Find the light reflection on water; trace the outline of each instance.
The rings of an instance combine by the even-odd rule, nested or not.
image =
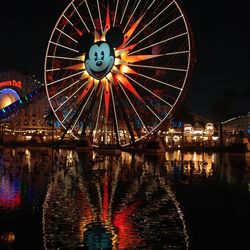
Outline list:
[[[201,178],[218,180],[221,181],[238,186],[238,188],[250,191],[250,155],[233,155],[227,153],[223,153],[199,152],[187,152],[176,151],[172,152],[167,152],[164,158],[165,159],[164,164],[166,169],[168,173],[168,178],[172,179],[173,177],[176,179],[189,181],[193,179],[199,179]]]
[[[4,209],[9,210],[15,210],[24,208],[28,203],[35,208],[37,199],[41,194],[42,190],[46,189],[46,175],[49,170],[51,162],[47,153],[45,154],[41,152],[32,152],[19,148],[18,149],[4,148],[0,155],[0,210]]]
[[[188,182],[198,178],[217,179],[238,185],[239,188],[247,189],[250,182],[250,168],[249,159],[241,158],[236,159],[226,154],[204,153],[192,153],[176,151],[159,156],[146,156],[122,152],[121,156],[99,156],[94,153],[88,154],[67,150],[50,151],[51,149],[39,152],[20,149],[6,149],[2,151],[0,158],[0,210],[5,212],[29,209],[38,216],[42,212],[43,245],[45,249],[60,249],[73,248],[96,249],[189,249],[189,238],[185,223],[185,217],[176,198],[172,185],[173,181]]]
[[[88,249],[116,249],[139,248],[156,249],[161,247],[171,249],[186,249],[188,244],[188,238],[182,213],[179,207],[174,194],[160,167],[152,164],[152,162],[140,156],[133,156],[124,152],[121,157],[113,156],[105,156],[95,161],[85,155],[74,155],[74,162],[70,168],[57,168],[50,184],[43,207],[43,221],[44,243],[46,249],[53,249],[63,247],[84,247]],[[57,156],[58,160],[62,156]]]

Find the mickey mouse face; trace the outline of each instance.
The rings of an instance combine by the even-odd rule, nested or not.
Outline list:
[[[101,79],[109,73],[112,68],[114,64],[114,52],[113,50],[107,42],[100,41],[95,43],[94,43],[90,48],[86,55],[87,60],[85,62],[86,69],[89,74],[96,79],[100,80]]]
[[[85,67],[89,75],[93,77],[98,80],[100,80],[108,74],[111,70],[114,64],[115,58],[114,52],[114,48],[116,48],[122,44],[124,39],[123,33],[119,27],[112,27],[106,32],[105,37],[106,41],[99,41],[94,44],[94,36],[90,33],[86,33],[79,39],[78,44],[78,49],[80,53],[85,53]]]

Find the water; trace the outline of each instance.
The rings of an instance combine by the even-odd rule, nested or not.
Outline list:
[[[244,158],[234,158],[227,154],[170,152],[160,156],[148,156],[123,152],[120,156],[99,156],[93,152],[87,153],[79,153],[69,150],[61,150],[41,149],[36,151],[19,148],[6,148],[1,151],[0,164],[0,234],[1,238],[0,249],[158,249],[228,249],[233,246],[233,249],[248,249],[249,243],[248,229],[250,220],[250,167],[249,160]]]

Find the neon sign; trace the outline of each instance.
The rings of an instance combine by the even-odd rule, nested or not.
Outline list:
[[[12,80],[8,80],[6,81],[0,82],[0,88],[2,87],[11,86],[16,87],[20,89],[22,89],[22,82],[20,81]]]

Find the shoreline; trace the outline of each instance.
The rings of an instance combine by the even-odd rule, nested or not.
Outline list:
[[[129,152],[134,153],[132,152],[139,153],[163,153],[175,151],[179,150],[185,152],[215,152],[234,153],[238,153],[242,154],[246,153],[250,153],[250,151],[244,151],[235,149],[230,146],[182,146],[184,147],[176,146],[172,146],[165,149],[156,148],[148,149],[150,148],[134,147],[118,147],[118,145],[115,149],[114,146],[109,147],[108,145],[104,148],[93,148],[92,145],[90,146],[83,145],[82,148],[78,143],[78,141],[69,141],[65,142],[29,142],[18,142],[4,143],[0,143],[0,148],[2,149],[5,147],[19,147],[34,148],[38,148],[71,149],[76,150],[79,148],[85,149],[86,151],[97,150],[114,150],[118,149],[122,151]]]

